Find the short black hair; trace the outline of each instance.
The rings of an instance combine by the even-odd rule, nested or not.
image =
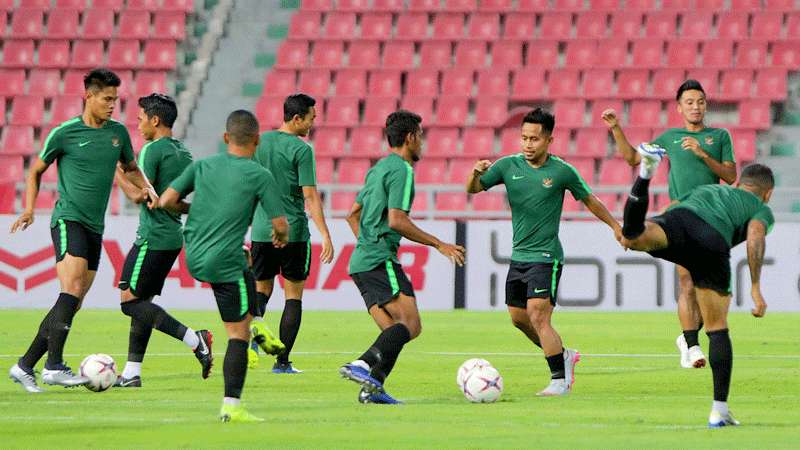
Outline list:
[[[86,90],[94,89],[99,90],[105,89],[107,87],[118,87],[121,85],[121,81],[118,75],[112,71],[104,68],[96,68],[87,73],[84,78],[84,86]]]
[[[678,88],[676,96],[676,100],[679,101],[683,93],[688,90],[697,90],[702,92],[705,97],[705,92],[700,82],[694,79],[688,79],[682,83]]]
[[[402,109],[388,115],[385,126],[384,132],[387,138],[390,147],[396,148],[404,145],[407,134],[413,134],[420,130],[420,125],[423,119],[418,114]]]
[[[316,100],[311,96],[301,93],[288,96],[284,102],[283,108],[284,112],[284,116],[283,118],[284,122],[288,122],[292,120],[295,115],[303,117],[308,113],[311,107],[315,106]]]
[[[249,111],[245,110],[236,110],[229,114],[226,123],[226,131],[233,144],[238,145],[247,145],[253,143],[258,136],[260,130],[258,121],[255,115]]]
[[[753,186],[757,188],[760,192],[764,192],[768,191],[774,187],[775,183],[773,172],[768,166],[762,164],[754,163],[745,167],[742,171],[739,182],[742,184]]]
[[[524,115],[522,123],[540,124],[544,132],[549,135],[552,134],[555,124],[555,116],[548,111],[540,107],[538,107]]]
[[[168,128],[172,128],[178,114],[176,102],[172,97],[157,93],[153,93],[147,96],[138,98],[138,104],[144,111],[148,118],[156,116],[160,119],[161,123]]]

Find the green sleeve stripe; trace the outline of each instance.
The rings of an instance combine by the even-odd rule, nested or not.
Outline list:
[[[137,257],[135,261],[134,267],[129,284],[132,291],[136,289],[144,260],[147,253],[148,247],[148,242],[145,240],[142,245],[138,250]]]
[[[66,226],[64,220],[60,219],[58,221],[59,230],[60,244],[60,248],[59,250],[60,256],[64,256],[67,250],[67,233]]]
[[[311,251],[312,249],[310,240],[307,241],[307,244],[306,261],[305,265],[304,270],[305,275],[308,276],[310,267],[311,255]]]
[[[559,260],[554,258],[552,270],[551,285],[551,299],[556,301],[557,285],[557,276]]]
[[[150,178],[150,174],[145,173],[145,160],[147,151],[151,145],[154,141],[149,141],[151,142],[148,142],[141,148],[139,156],[138,164],[140,168],[145,175],[149,180]]]
[[[551,155],[555,160],[560,162],[567,166],[577,177],[581,184],[584,189],[590,194],[592,193],[592,189],[588,186],[583,178],[574,166],[573,166],[557,156]]]
[[[240,278],[238,281],[239,292],[240,298],[240,315],[244,316],[247,313],[248,309],[249,302],[246,284],[244,278]]]
[[[387,274],[390,282],[390,286],[392,291],[392,297],[396,296],[400,290],[395,271],[391,260],[388,260],[385,262]]]
[[[50,131],[43,145],[43,147],[39,154],[39,159],[44,159],[45,153],[48,147],[48,145],[52,138],[56,133],[58,131],[63,128],[80,120],[80,117],[75,118],[71,119],[62,123],[58,126]]]
[[[405,162],[406,168],[407,169],[406,180],[404,187],[403,199],[402,204],[403,210],[409,211],[411,206],[411,190],[413,183],[413,169],[409,163]]]

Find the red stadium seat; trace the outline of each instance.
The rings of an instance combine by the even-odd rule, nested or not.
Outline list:
[[[334,168],[334,162],[332,158],[316,158],[316,180],[318,184],[329,184],[333,182]]]
[[[610,38],[598,41],[598,48],[603,50],[603,57],[596,61],[595,67],[600,68],[608,68],[617,69],[629,66],[628,61],[628,41],[614,38]]]
[[[270,95],[279,96],[285,96],[290,95],[296,92],[295,75],[295,71],[271,70],[265,78],[264,91]]]
[[[366,13],[362,15],[361,22],[361,39],[389,40],[392,36],[392,15],[384,13]]]
[[[595,66],[595,62],[598,56],[598,51],[597,42],[593,40],[573,40],[568,42],[566,47],[565,66],[572,68],[590,68]]]
[[[368,91],[369,95],[389,97],[399,97],[401,94],[401,72],[396,70],[384,69],[371,71],[369,78]]]
[[[654,187],[668,187],[668,179],[669,165],[668,160],[666,164],[661,164],[657,169],[655,174],[651,179],[650,185]],[[655,205],[651,203],[650,209],[654,211],[659,211],[662,209]],[[623,200],[627,199],[627,197],[623,195]],[[624,206],[624,200],[622,205]]]
[[[33,136],[33,128],[29,126],[5,126],[2,131],[2,140],[0,143],[0,153],[10,155],[30,155],[35,152]]]
[[[662,0],[662,9],[672,11],[689,11],[692,7],[695,0]]]
[[[646,126],[644,127],[635,127],[627,126],[624,131],[627,139],[634,147],[643,142],[648,142],[652,141],[653,136],[652,129]],[[622,154],[618,152],[615,147],[612,153],[616,157],[622,157]]]
[[[338,170],[338,182],[344,184],[362,184],[366,174],[370,167],[369,160],[361,159],[343,159],[345,160],[340,160]]]
[[[471,95],[473,88],[473,76],[474,72],[470,69],[466,69],[457,67],[443,71],[442,82],[441,88],[443,95]]]
[[[575,128],[582,127],[584,123],[585,104],[584,100],[578,99],[564,99],[555,101],[554,114],[557,118],[557,126],[562,129],[565,128]]]
[[[435,123],[433,109],[433,101],[435,96],[413,96],[405,95],[401,102],[401,108],[414,112],[422,117],[424,126],[428,126]]]
[[[624,108],[623,100],[616,99],[606,99],[596,100],[592,102],[591,111],[591,117],[590,124],[593,126],[600,126],[604,124],[601,118],[603,110],[610,109],[615,110],[618,116],[622,115]]]
[[[753,84],[753,71],[749,69],[734,69],[722,72],[721,84],[721,88],[719,96],[719,100],[737,100],[751,97]]]
[[[437,212],[442,211],[465,211],[467,208],[467,195],[463,192],[437,192],[435,199],[435,208]]]
[[[529,100],[542,99],[546,97],[544,93],[546,88],[545,77],[545,71],[537,67],[530,66],[515,71],[513,77],[511,93],[512,100],[520,100],[524,101]]]
[[[327,106],[325,124],[332,126],[339,126],[352,127],[357,125],[359,121],[359,111],[358,98],[352,97],[343,97],[337,96],[330,99]]]
[[[0,156],[0,183],[17,183],[25,180],[24,161],[22,156]],[[442,180],[444,174],[442,172]]]
[[[17,95],[24,92],[25,80],[25,71],[22,69],[0,69],[0,97],[9,97]]]
[[[444,6],[443,10],[451,12],[469,12],[477,10],[477,0],[444,0]]]
[[[616,193],[594,193],[600,202],[604,204],[609,211],[613,213],[617,213],[621,211],[618,199]]]
[[[436,123],[440,126],[464,126],[469,112],[468,97],[464,96],[442,96],[438,98],[436,110]],[[459,91],[450,91],[454,93]]]
[[[343,213],[349,212],[353,205],[357,196],[357,192],[344,192],[334,191],[331,195],[331,210],[336,211]],[[354,181],[353,184],[359,184],[363,182],[363,179],[359,181]]]
[[[144,49],[144,67],[150,69],[166,69],[175,70],[177,64],[176,49],[176,42],[171,40],[150,40],[145,42]]]
[[[470,14],[470,18],[467,33],[467,37],[471,39],[476,39],[484,41],[492,41],[499,38],[500,18],[498,14],[478,13]]]
[[[491,66],[495,68],[499,68],[503,67],[508,68],[516,68],[522,65],[522,42],[502,40],[492,43],[491,57],[492,59]]]
[[[590,7],[588,8],[593,11],[617,11],[620,7],[620,0],[590,0],[589,3]]]
[[[606,37],[608,28],[607,23],[608,15],[606,11],[591,10],[591,11],[582,13],[579,15],[576,23],[577,38],[601,39]]]
[[[87,0],[56,0],[55,4],[56,8],[71,9],[82,11],[87,8]]]
[[[338,0],[337,2],[336,9],[340,11],[361,12],[369,11],[370,7],[370,0]]]
[[[645,126],[654,127],[662,125],[661,114],[661,102],[657,100],[636,100],[631,103],[628,124],[632,126]]]
[[[680,128],[684,126],[684,121],[683,116],[679,113],[675,104],[668,104],[666,109],[667,115],[667,127],[673,127]],[[674,99],[674,95],[672,98]]]
[[[611,25],[611,36],[613,36],[617,39],[635,39],[640,37],[643,29],[643,15],[641,11],[631,10],[627,7],[625,11],[617,11],[612,14]],[[629,2],[626,1],[626,7]]]
[[[559,125],[553,135],[554,139],[549,146],[548,151],[552,154],[561,157],[565,157],[569,154],[572,130],[571,128],[566,128]]]
[[[40,42],[39,49],[39,60],[37,66],[41,68],[65,68],[69,66],[69,41],[63,40],[46,40]],[[102,58],[102,51],[99,56]],[[76,47],[79,45],[76,42]],[[96,53],[92,56],[97,56]],[[81,42],[85,41],[77,41]]]
[[[781,101],[786,99],[788,92],[787,82],[788,74],[786,69],[778,68],[763,68],[756,72],[756,93],[758,97],[765,98],[776,101]]]
[[[334,127],[320,127],[314,129],[313,141],[314,145],[314,151],[316,156],[322,156],[341,157],[345,155],[346,133],[346,128]],[[319,167],[316,173],[320,173]]]
[[[51,39],[57,38],[66,39],[73,39],[79,36],[78,28],[79,22],[78,11],[70,9],[55,9],[49,13],[47,37]]]
[[[529,41],[529,40],[533,40],[536,28],[536,18],[534,14],[515,13],[513,14],[506,15],[506,18],[503,35],[505,39]]]
[[[83,97],[76,95],[62,95],[54,98],[51,109],[52,115],[51,114],[50,124],[55,126],[81,114],[83,109]],[[130,101],[127,103],[134,103]]]
[[[347,12],[331,12],[327,14],[324,38],[343,40],[355,38],[356,21],[356,17],[355,13]]]
[[[323,69],[307,69],[300,72],[298,87],[299,91],[315,97],[327,97],[330,89],[331,75],[329,70]]]
[[[408,72],[406,79],[406,96],[429,96],[434,97],[438,95],[438,91],[439,81],[438,82],[439,72],[435,69],[425,68],[421,68]]]
[[[385,125],[387,116],[397,110],[397,102],[396,97],[388,97],[370,96],[365,99],[364,114],[364,119],[361,125],[380,127]]]
[[[767,58],[767,41],[762,41],[749,40],[747,41],[738,42],[736,49],[735,64],[737,68],[760,68],[766,66]]]
[[[29,84],[28,94],[44,96],[45,97],[53,97],[59,94],[60,89],[61,77],[58,70],[46,69],[32,69],[28,78]],[[17,93],[21,93],[21,91],[17,91]]]
[[[114,69],[133,69],[141,67],[139,58],[140,54],[138,40],[112,40],[109,46],[109,61],[108,66]]]
[[[509,87],[510,71],[506,69],[498,68],[492,64],[492,68],[482,70],[478,72],[478,96],[500,96],[507,97],[509,94]]]
[[[509,209],[507,205],[505,193],[497,192],[485,192],[472,196],[472,209],[475,211],[505,211]]]
[[[713,98],[719,93],[719,86],[718,82],[719,76],[719,72],[714,69],[694,69],[687,72],[686,79],[695,79],[701,83],[707,96]]]
[[[613,159],[604,161],[601,167],[599,181],[600,185],[622,185],[626,186],[630,185],[633,178],[633,174],[631,166],[626,161],[617,159]]]
[[[41,96],[27,95],[19,95],[14,97],[13,104],[11,111],[11,117],[9,123],[12,125],[25,125],[38,126],[42,123],[44,114],[44,100]]]
[[[51,4],[51,0],[19,0],[19,9],[39,9],[46,10],[50,8]]]
[[[138,111],[139,107],[136,101],[128,101],[123,103],[121,110],[124,117],[124,123],[126,126],[135,127],[138,125]]]
[[[127,10],[139,10],[154,11],[160,7],[161,0],[127,0]]]
[[[633,41],[632,53],[633,57],[633,66],[643,69],[646,68],[659,68],[663,66],[663,48],[664,42],[660,39],[653,39],[648,38]]]
[[[395,39],[402,40],[407,40],[418,41],[428,39],[428,19],[427,14],[419,13],[409,13],[407,14],[401,14],[398,18]]]
[[[800,38],[800,12],[795,12],[787,15],[786,36],[789,39],[796,39]]]
[[[56,192],[51,190],[46,190],[44,189],[39,191],[35,204],[35,208],[39,210],[51,210],[55,207],[56,199]],[[25,207],[26,197],[22,196],[21,200],[24,208]]]
[[[549,9],[549,0],[518,0],[517,5],[517,9],[522,12],[539,12],[544,11]]]
[[[447,161],[443,159],[423,159],[414,167],[415,178],[415,182],[419,184],[441,184],[445,179],[447,172]],[[1,174],[0,179],[2,179]]]
[[[579,157],[583,157],[606,158],[608,151],[608,130],[604,127],[594,127],[592,128],[582,128],[577,131],[575,150],[575,155]]]
[[[479,2],[478,10],[482,11],[491,12],[508,12],[513,10],[513,0],[483,0]]]
[[[764,9],[772,11],[794,11],[796,8],[796,2],[793,0],[764,0]]]
[[[448,41],[424,41],[420,47],[420,67],[430,68],[433,67],[442,69],[452,66],[452,44]],[[411,59],[413,66],[413,56],[412,54]]]
[[[150,13],[145,10],[133,10],[127,9],[120,14],[119,25],[117,33],[117,38],[130,39],[146,39],[150,37]]]
[[[800,68],[800,40],[776,42],[772,44],[772,67],[782,67],[796,70]]]
[[[135,91],[132,93],[137,97],[145,96],[153,93],[158,93],[167,94],[166,78],[166,72],[160,71],[138,71],[136,75]]]
[[[414,67],[414,46],[412,42],[390,41],[384,45],[383,54],[383,68],[400,69],[409,69]]]
[[[409,0],[408,5],[408,10],[413,11],[436,12],[441,10],[440,0]]]
[[[581,11],[585,9],[584,2],[583,0],[553,0],[553,9],[557,11],[565,11],[574,12]]]
[[[658,38],[663,39],[672,38],[676,36],[677,13],[670,11],[657,11],[647,13],[645,20],[645,35],[649,38]]]
[[[372,5],[372,10],[376,11],[387,12],[399,12],[403,10],[405,6],[404,4],[404,0],[373,0]]]
[[[96,8],[109,9],[118,12],[123,9],[124,4],[124,0],[92,0],[92,9]]]
[[[1,97],[0,98],[0,127],[4,126],[6,123],[6,99]]]
[[[276,62],[275,66],[278,68],[304,68],[307,63],[309,50],[307,41],[285,40],[278,49],[276,57]]]
[[[350,141],[350,155],[371,158],[379,158],[386,155],[382,146],[383,142],[382,130],[382,126],[385,122],[386,117],[384,114],[383,121],[380,126],[370,127],[360,127],[353,129]]]
[[[363,96],[367,88],[367,71],[360,69],[343,69],[336,72],[336,77],[335,88],[337,96]]]
[[[313,46],[311,57],[313,67],[318,68],[337,68],[342,67],[344,50],[342,41],[316,41]]]
[[[153,36],[160,39],[167,38],[171,38],[180,41],[184,40],[186,36],[185,24],[186,22],[185,13],[181,11],[161,11],[155,13],[154,22],[154,31]]]
[[[729,11],[721,13],[718,17],[717,32],[717,38],[724,39],[741,40],[748,38],[748,24],[749,18],[748,14],[738,11]]]
[[[757,99],[752,100],[744,100],[739,103],[739,127],[762,129],[768,129],[772,123],[771,110],[769,100]]]
[[[480,68],[486,66],[487,58],[487,52],[486,43],[482,41],[463,41],[456,44],[455,61],[456,66],[472,68]]]
[[[475,162],[474,160],[470,159],[450,159],[449,169],[446,180],[447,184],[456,184],[463,185],[465,182],[468,175],[472,172]]]
[[[579,87],[579,78],[580,72],[576,69],[559,69],[550,71],[548,77],[549,97],[556,99],[561,98],[574,98],[579,96],[578,85]]]
[[[694,0],[693,6],[698,9],[705,10],[714,10],[716,11],[725,9],[726,5],[725,6],[726,0]],[[737,4],[737,0],[732,0],[731,9],[741,8],[742,0],[738,0],[738,6]],[[759,2],[759,10],[760,8],[760,0]],[[751,0],[743,0],[746,1],[753,1]]]
[[[580,175],[588,184],[592,184],[594,180],[595,164],[595,158],[589,158],[571,157],[566,162],[573,166],[577,170]],[[564,197],[572,199],[572,195],[567,195]]]
[[[475,126],[481,126],[498,127],[503,125],[508,117],[508,101],[506,96],[501,97],[478,97],[475,109]]]
[[[301,14],[296,14],[292,15],[289,25],[288,36],[292,39],[314,39],[320,35],[321,23],[321,13],[306,11]]]
[[[433,22],[433,38],[438,39],[458,40],[464,37],[464,14],[445,13],[435,15]]]
[[[184,13],[190,13],[194,11],[194,0],[163,0],[163,3],[161,9],[167,11],[180,11]]]
[[[63,80],[63,94],[69,94],[82,95],[84,91],[83,79],[85,75],[85,71],[81,70],[68,70],[65,74]]]
[[[489,158],[493,157],[494,151],[494,128],[473,128],[466,128],[463,135],[462,145],[463,149],[461,155],[465,157],[471,157],[477,159]]]
[[[540,36],[547,39],[558,39],[563,40],[571,38],[572,32],[572,17],[570,13],[560,12],[546,12],[541,15],[540,27],[541,25]]]
[[[764,11],[762,12],[753,14],[751,28],[751,38],[760,39],[774,39],[782,37],[783,15],[781,12]]]
[[[617,79],[618,97],[626,100],[644,98],[648,96],[648,82],[649,72],[645,69],[628,69],[619,72]]]
[[[684,73],[685,73],[683,69],[673,69],[660,69],[654,72],[652,85],[653,91],[652,96],[655,98],[665,100],[673,99],[679,86],[685,81]]]
[[[83,39],[100,39],[107,40],[111,38],[114,31],[114,11],[111,9],[101,9],[94,7],[89,9],[84,13],[83,30],[81,35]]]
[[[11,22],[11,32],[9,37],[16,39],[33,38],[39,38],[43,37],[43,23],[44,11],[41,9],[17,9],[14,12]]]
[[[698,42],[691,39],[682,39],[678,40],[669,41],[667,47],[667,66],[677,68],[692,68],[697,66],[697,57],[699,53],[698,48]]]
[[[329,11],[334,9],[334,4],[333,0],[301,0],[300,5],[300,10],[304,12],[309,11]]]
[[[500,141],[500,154],[504,156],[519,153],[521,150],[521,144],[520,129],[516,127],[512,128],[505,128],[501,130]]]
[[[433,157],[442,157],[449,158],[459,154],[459,134],[457,128],[447,128],[437,127],[428,129],[426,139],[425,152],[426,156]]]
[[[681,24],[680,39],[706,39],[712,34],[714,15],[712,11],[690,11],[692,12],[681,14]]]
[[[755,160],[757,155],[756,140],[756,130],[749,130],[739,129],[731,133],[731,137],[735,154],[735,158],[739,161],[750,161]]]

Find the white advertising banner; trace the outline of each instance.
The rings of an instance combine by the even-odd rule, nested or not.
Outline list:
[[[49,308],[57,297],[59,290],[49,226],[50,217],[38,216],[30,229],[11,235],[8,231],[16,216],[0,216],[0,308]],[[312,261],[303,301],[305,310],[364,310],[363,300],[347,273],[348,263],[355,245],[355,240],[345,220],[328,220],[336,253],[334,261],[328,265],[320,264],[321,243],[312,222]],[[399,258],[416,291],[420,309],[429,310],[452,309],[454,302],[453,292],[454,266],[434,249],[404,240],[399,251]],[[96,279],[84,302],[84,308],[118,308],[119,292],[116,288],[125,257],[133,242],[138,224],[138,216],[109,216],[106,220],[102,255]],[[181,254],[165,284],[159,303],[168,308],[185,309],[217,309],[211,289],[194,280],[188,271]],[[417,221],[419,226],[446,241],[453,242],[455,237],[455,223],[450,221]],[[276,288],[269,305],[270,310],[283,309],[283,289]]]
[[[559,304],[561,308],[585,310],[624,310],[629,311],[672,310],[676,308],[677,289],[674,265],[641,252],[623,251],[606,225],[598,222],[561,222],[560,236],[565,252],[565,265],[559,289]],[[505,310],[505,282],[512,245],[512,229],[510,221],[469,221],[467,230],[466,308],[474,310]],[[769,306],[768,312],[781,311],[800,311],[800,223],[778,223],[767,237],[767,248],[761,283],[764,296]],[[746,243],[733,248],[731,260],[734,293],[730,310],[749,311],[752,305],[750,294],[750,278],[746,254]]]

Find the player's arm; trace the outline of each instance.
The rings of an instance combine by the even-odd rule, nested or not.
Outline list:
[[[767,232],[766,224],[759,220],[751,220],[748,225],[747,236],[747,256],[751,279],[751,293],[754,303],[754,307],[751,311],[752,315],[756,317],[763,317],[767,309],[767,305],[761,292],[760,283],[760,278],[764,257],[766,245],[765,237]]]
[[[143,192],[147,197],[147,204],[150,209],[159,207],[159,197],[152,185],[139,167],[135,160],[131,160],[127,162],[120,162],[119,166],[130,183]]]
[[[395,208],[390,208],[388,213],[389,227],[404,237],[418,243],[436,248],[442,254],[456,264],[462,266],[464,262],[464,247],[457,245],[444,243],[434,236],[418,228],[410,219],[406,211]]]
[[[627,139],[619,123],[616,113],[613,109],[607,109],[602,112],[601,118],[610,130],[614,139],[617,150],[623,157],[626,162],[631,166],[636,166],[640,163],[641,157]]]
[[[361,203],[356,201],[352,206],[346,218],[346,220],[353,233],[356,238],[358,238],[359,231],[359,227],[361,215],[362,207]]]
[[[188,214],[191,205],[181,199],[181,195],[178,191],[171,187],[168,187],[158,199],[159,207],[175,213],[184,214]]]
[[[492,163],[488,160],[478,160],[467,178],[466,187],[467,192],[471,194],[478,193],[484,191],[485,189],[480,180],[481,176],[488,170]]]
[[[311,217],[317,228],[322,236],[323,242],[322,252],[320,256],[321,261],[326,264],[330,263],[333,259],[334,255],[334,250],[328,227],[325,220],[322,203],[319,193],[316,186],[302,186],[303,194],[305,199],[305,203],[309,211]]]
[[[120,187],[127,198],[136,204],[140,204],[146,201],[147,197],[144,191],[130,182],[120,166],[118,165],[115,175],[115,181]]]
[[[51,164],[40,158],[35,158],[34,162],[29,168],[28,174],[26,178],[26,208],[15,222],[11,226],[10,232],[13,233],[18,230],[24,230],[30,226],[34,221],[34,207],[39,191],[42,176]]]
[[[582,200],[582,201],[589,211],[596,217],[608,225],[614,233],[615,237],[618,241],[622,235],[622,229],[618,221],[614,219],[612,215],[604,204],[594,194],[590,194]]]

